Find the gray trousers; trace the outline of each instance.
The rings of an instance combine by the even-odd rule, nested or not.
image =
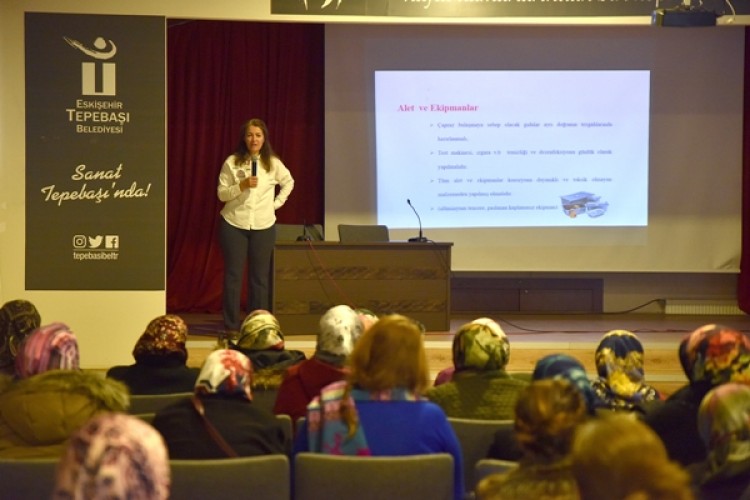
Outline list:
[[[257,309],[271,310],[270,285],[271,262],[275,241],[276,229],[275,225],[263,230],[246,230],[237,228],[229,224],[221,216],[220,221],[219,235],[224,261],[223,300],[223,315],[224,325],[227,330],[239,330],[244,317],[241,313],[241,298],[245,266],[247,261],[247,279],[249,284],[248,313]]]

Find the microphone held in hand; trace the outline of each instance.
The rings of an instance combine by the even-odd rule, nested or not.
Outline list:
[[[251,170],[251,175],[254,177],[258,176],[257,175],[257,171],[258,155],[253,155],[252,157]]]
[[[418,219],[419,225],[419,236],[407,239],[410,242],[428,242],[429,240],[425,237],[423,235],[421,219],[418,213],[414,207],[409,199],[407,199],[407,204],[411,207]]]

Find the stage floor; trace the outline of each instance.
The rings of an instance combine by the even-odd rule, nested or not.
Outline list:
[[[499,323],[509,338],[511,349],[510,363],[507,368],[510,373],[527,373],[533,370],[536,360],[547,354],[564,352],[579,359],[592,377],[596,376],[594,352],[602,336],[610,330],[619,329],[629,330],[638,336],[644,347],[644,364],[647,381],[667,393],[686,382],[677,354],[679,342],[686,335],[704,324],[719,323],[750,333],[750,315],[734,316],[715,316],[648,314],[629,314],[569,315],[541,315],[497,314],[488,316]],[[206,314],[179,314],[189,325],[188,351],[190,355],[189,364],[198,367],[210,350],[214,349],[223,330],[221,316]],[[462,325],[474,319],[474,317],[456,317],[451,319],[450,331],[430,331],[425,333],[425,344],[432,376],[452,364],[451,347],[454,332]],[[303,335],[286,335],[286,349],[300,350],[310,357],[315,349],[316,331]]]

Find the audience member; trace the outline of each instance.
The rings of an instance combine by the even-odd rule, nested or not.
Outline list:
[[[598,379],[592,381],[592,388],[603,403],[603,407],[618,411],[629,411],[642,410],[644,403],[661,399],[659,392],[653,387],[645,383],[644,366],[644,351],[640,340],[631,332],[624,330],[612,330],[604,335],[596,349],[595,362],[598,374]]]
[[[481,324],[490,328],[495,335],[507,338],[505,333],[497,322],[489,318],[481,317],[469,322],[473,324]],[[441,370],[437,375],[433,383],[433,387],[441,385],[450,381],[455,373],[456,369],[455,365],[452,365]]]
[[[359,316],[361,321],[363,325],[363,332],[370,327],[376,322],[378,321],[378,316],[372,311],[368,309],[364,308],[356,308],[355,310]]]
[[[132,354],[136,363],[128,366],[114,366],[107,371],[106,376],[123,382],[129,387],[131,394],[145,395],[179,393],[192,391],[200,369],[186,366],[188,355],[186,347],[188,327],[181,317],[169,314],[157,317],[148,324],[145,331],[137,341]]]
[[[693,498],[689,475],[680,465],[669,459],[663,444],[657,435],[634,415],[621,413],[588,420],[577,428],[572,447],[572,465],[579,487],[582,500],[629,499],[688,500]]]
[[[76,337],[64,323],[53,323],[34,330],[21,344],[15,362],[15,380],[8,376],[0,377],[0,457],[17,458],[58,457],[70,435],[97,413],[125,411],[130,403],[126,385],[79,369],[79,352]]]
[[[700,327],[685,337],[681,342],[679,348],[679,358],[689,383],[677,390],[664,401],[652,403],[646,407],[645,422],[657,433],[664,443],[671,458],[684,465],[702,461],[706,459],[706,450],[698,431],[697,422],[698,408],[703,398],[712,388],[727,382],[749,383],[750,376],[750,335],[722,325],[712,324]]]
[[[561,379],[570,382],[582,395],[586,404],[586,412],[588,416],[593,416],[601,404],[592,388],[584,367],[576,358],[566,354],[550,354],[539,359],[532,374],[532,381],[552,379]],[[515,429],[502,429],[496,432],[488,453],[488,458],[493,458],[505,460],[519,460],[523,457],[523,453],[515,435]]]
[[[169,497],[170,479],[169,459],[165,445],[160,435],[150,425],[134,416],[115,413],[105,413],[95,417],[73,434],[57,467],[55,490],[51,498],[84,500],[95,499],[119,499],[164,500]]]
[[[14,359],[21,343],[30,333],[41,325],[40,315],[33,303],[26,300],[19,299],[6,302],[0,309],[0,374],[14,375]]]
[[[569,455],[571,444],[576,427],[585,420],[588,413],[582,394],[568,380],[549,379],[535,381],[521,391],[515,409],[515,435],[523,454],[517,468],[505,473],[492,475],[481,481],[477,488],[477,498],[481,500],[507,499],[512,500],[542,499],[575,500],[579,498],[577,483],[572,471]]]
[[[220,349],[212,352],[206,359],[195,384],[195,394],[176,402],[157,412],[152,424],[163,436],[169,450],[170,459],[203,459],[287,453],[289,444],[279,421],[268,411],[253,405],[252,388],[253,369],[249,359],[239,351]]]
[[[308,407],[307,415],[295,442],[295,452],[309,451],[341,455],[377,456],[381,455],[398,456],[429,453],[450,453],[454,459],[454,497],[458,500],[463,497],[462,455],[458,441],[442,409],[435,404],[419,396],[430,382],[420,326],[414,321],[402,315],[388,315],[381,318],[363,334],[356,344],[350,356],[350,373],[345,381],[336,382],[324,388]]]
[[[426,391],[426,397],[440,406],[449,417],[494,420],[513,419],[513,410],[518,394],[529,382],[512,378],[505,370],[510,354],[510,346],[507,338],[500,329],[481,322],[472,322],[464,325],[456,332],[452,344],[453,363],[455,370],[450,381]]]
[[[251,360],[254,371],[253,389],[279,389],[286,369],[305,360],[305,356],[302,351],[285,349],[284,337],[279,322],[273,314],[265,310],[254,310],[244,320],[236,343],[230,344],[229,348],[242,352]]]
[[[698,427],[701,438],[707,449],[707,460],[691,465],[688,470],[692,474],[698,498],[705,500],[720,500],[740,498],[743,492],[750,484],[750,386],[734,383],[727,383],[710,390],[701,402],[698,413]]]
[[[311,359],[303,361],[287,369],[284,379],[279,389],[274,408],[274,414],[288,414],[295,422],[306,414],[306,407],[322,388],[336,381],[341,380],[346,376],[344,365],[355,343],[364,330],[361,316],[348,305],[338,305],[330,309],[321,317],[315,353]]]

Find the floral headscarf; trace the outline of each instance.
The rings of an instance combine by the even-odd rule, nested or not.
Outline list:
[[[85,498],[94,499],[127,499],[161,500],[169,498],[170,480],[170,471],[168,453],[162,437],[155,429],[138,417],[117,413],[105,413],[94,417],[71,437],[58,465],[53,499]]]
[[[726,326],[715,324],[708,324],[697,329],[682,340],[679,350],[680,361],[690,383],[706,383],[712,387],[729,382],[734,382],[750,384],[750,335]]]
[[[480,318],[464,325],[457,331],[454,337],[452,346],[453,362],[456,371],[471,369],[472,370],[503,370],[508,363],[510,354],[510,347],[507,337],[497,323],[486,318]]]
[[[268,350],[266,349],[280,350],[284,350],[284,337],[281,331],[280,324],[273,314],[265,310],[255,310],[248,315],[241,325],[240,334],[238,341],[239,348],[250,350]]]
[[[316,349],[316,357],[320,354],[336,357],[340,357],[342,362],[351,352],[356,341],[362,333],[364,328],[360,315],[353,309],[346,305],[339,305],[331,308],[321,317]]]
[[[21,345],[15,361],[15,369],[16,377],[20,379],[27,378],[51,370],[79,370],[79,351],[76,337],[65,324],[57,322],[41,327],[33,331],[24,341]]]
[[[537,361],[535,368],[532,374],[532,380],[555,379],[561,378],[569,381],[580,390],[583,395],[590,413],[603,404],[593,390],[591,384],[584,367],[578,360],[571,356],[564,354],[550,354]]]
[[[0,369],[7,369],[12,370],[14,361],[20,345],[24,338],[41,325],[41,320],[39,312],[31,302],[19,299],[6,302],[0,309]]]
[[[252,365],[248,357],[239,351],[228,349],[221,349],[211,352],[204,362],[196,382],[195,389],[195,394],[214,394],[244,398],[252,401],[252,388],[251,390],[253,372]]]
[[[632,404],[658,399],[658,391],[644,383],[644,353],[642,345],[638,338],[631,332],[624,330],[612,330],[603,336],[597,348],[595,355],[595,362],[599,378],[592,384],[599,397],[611,408],[632,409]]]
[[[716,386],[706,394],[699,408],[698,417],[698,427],[701,438],[706,446],[707,452],[708,475],[704,480],[737,476],[750,469],[750,386],[742,384],[730,383]]]
[[[186,344],[188,331],[187,325],[182,318],[176,315],[162,315],[152,320],[147,326],[145,331],[138,340],[133,351],[133,356],[137,362],[144,361],[148,358],[161,357],[172,357],[184,362],[187,358]]]

